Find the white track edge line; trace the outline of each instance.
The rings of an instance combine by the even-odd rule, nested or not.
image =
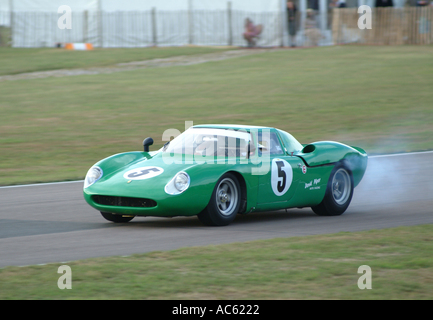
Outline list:
[[[1,186],[0,189],[11,188],[27,187],[38,186],[44,186],[61,184],[82,183],[85,181],[83,180],[77,180],[75,181],[65,181],[61,182],[41,183],[37,184],[17,185],[5,186]],[[409,155],[426,154],[433,153],[433,151],[422,151],[420,152],[399,153],[393,154],[377,155],[369,156],[369,158],[380,158],[385,157],[404,156]]]
[[[20,185],[2,186],[1,185],[0,189],[9,188],[29,187],[38,186],[45,186],[52,185],[65,184],[80,183],[84,183],[84,180],[78,180],[74,181],[66,181],[60,182],[42,183],[34,184]]]
[[[369,158],[376,158],[387,157],[400,156],[413,155],[422,154],[426,154],[433,153],[433,151],[419,151],[421,152],[417,152],[399,153],[393,154],[377,155],[369,156]]]

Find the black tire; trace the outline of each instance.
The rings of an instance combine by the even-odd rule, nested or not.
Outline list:
[[[225,226],[231,223],[234,219],[239,211],[241,200],[241,192],[240,185],[236,177],[230,173],[226,173],[217,182],[208,205],[202,212],[198,214],[198,218],[204,225],[211,226]]]
[[[311,208],[318,216],[335,216],[343,214],[349,206],[353,195],[354,185],[352,173],[344,163],[339,163],[333,169],[329,178],[325,195],[323,201],[318,205]]]
[[[101,212],[101,214],[106,220],[117,223],[125,223],[130,221],[135,217],[133,216],[124,216],[111,213],[103,212]]]

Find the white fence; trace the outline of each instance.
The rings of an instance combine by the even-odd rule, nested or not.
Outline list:
[[[247,17],[253,20],[254,24],[261,24],[265,27],[256,45],[261,46],[278,46],[282,44],[285,25],[283,20],[286,16],[280,12],[268,12],[262,13],[233,10],[220,10],[204,11],[200,10],[186,11],[163,11],[152,10],[148,11],[85,12],[72,12],[72,29],[60,29],[57,23],[62,14],[43,12],[0,12],[0,25],[6,25],[10,22],[13,47],[54,47],[57,43],[78,42],[88,42],[97,47],[133,47],[187,45],[229,45],[242,46],[247,44],[243,38],[244,22]]]

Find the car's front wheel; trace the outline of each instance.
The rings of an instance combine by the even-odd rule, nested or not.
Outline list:
[[[331,173],[328,183],[324,199],[319,205],[312,207],[312,209],[317,215],[324,216],[334,216],[343,214],[350,204],[353,194],[354,186],[353,177],[350,171],[344,163],[340,163],[336,165]]]
[[[234,219],[239,210],[241,195],[239,182],[235,176],[230,173],[225,173],[218,181],[212,194],[211,198],[207,207],[200,213],[198,215],[199,220],[204,224],[210,226],[225,226],[231,223]]]
[[[114,214],[113,213],[101,212],[101,214],[106,220],[117,223],[125,223],[130,221],[135,217],[133,216],[126,216]]]

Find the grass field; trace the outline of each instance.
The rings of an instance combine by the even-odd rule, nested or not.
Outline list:
[[[172,127],[184,131],[184,121],[192,121],[196,124],[213,123],[232,123],[273,126],[289,131],[303,143],[321,140],[334,140],[363,147],[370,153],[385,153],[432,149],[433,98],[431,91],[433,84],[433,46],[368,47],[364,46],[335,46],[307,49],[285,50],[197,65],[129,71],[120,73],[31,80],[7,81],[0,82],[0,185],[82,179],[90,166],[97,161],[115,153],[142,149],[142,140],[149,135],[155,139],[154,149],[162,145],[162,133]],[[20,49],[0,48],[0,54],[17,66],[21,64],[26,71],[44,68],[66,67],[69,54],[82,54],[75,52],[51,53],[61,61],[45,59],[43,53],[35,51],[41,64],[25,61],[34,53]],[[149,57],[156,52],[162,57],[167,53],[152,48],[143,49],[100,51],[103,63],[124,61],[126,55],[133,60],[141,56]],[[86,66],[99,64],[98,50],[92,58],[84,61]],[[2,72],[17,72],[17,67],[9,71],[2,65]]]
[[[158,58],[165,58],[182,55],[201,54],[221,51],[222,49],[218,47],[170,47],[140,48],[95,49],[91,51],[77,51],[54,48],[18,48],[0,47],[0,57],[1,61],[0,68],[0,76],[5,75],[9,75],[21,73],[61,69],[95,67],[108,66],[120,63],[153,59]]]
[[[57,271],[60,264],[50,264],[41,266],[11,267],[0,269],[0,299],[211,299],[237,300],[250,299],[424,299],[431,300],[433,296],[433,259],[432,254],[433,224],[379,230],[277,239],[231,244],[179,249],[174,251],[143,254],[124,257],[98,258],[64,263],[72,268],[72,289],[59,290],[57,283],[60,276]],[[359,290],[357,283],[362,274],[357,271],[362,264],[371,267],[371,289]]]
[[[191,66],[147,69],[111,74],[0,82],[0,185],[82,179],[90,166],[100,159],[115,153],[142,149],[142,139],[151,135],[155,140],[154,149],[162,145],[161,136],[166,129],[174,128],[184,131],[184,120],[196,123],[232,123],[273,126],[289,131],[303,143],[321,140],[335,140],[365,148],[370,153],[383,153],[433,149],[433,100],[431,92],[433,85],[433,46],[368,47],[364,46],[335,46],[280,51]],[[100,258],[66,263],[72,268],[72,290],[59,290],[57,286],[59,264],[0,269],[0,299],[429,299],[433,299],[432,225],[291,238],[182,249],[168,252],[156,252],[125,257]],[[65,68],[84,68],[153,58],[206,53],[221,49],[197,48],[161,48],[96,50],[92,52],[69,52],[53,49],[22,49],[0,48],[0,75]],[[369,265],[372,270],[372,290],[360,290],[357,285],[360,265]]]

